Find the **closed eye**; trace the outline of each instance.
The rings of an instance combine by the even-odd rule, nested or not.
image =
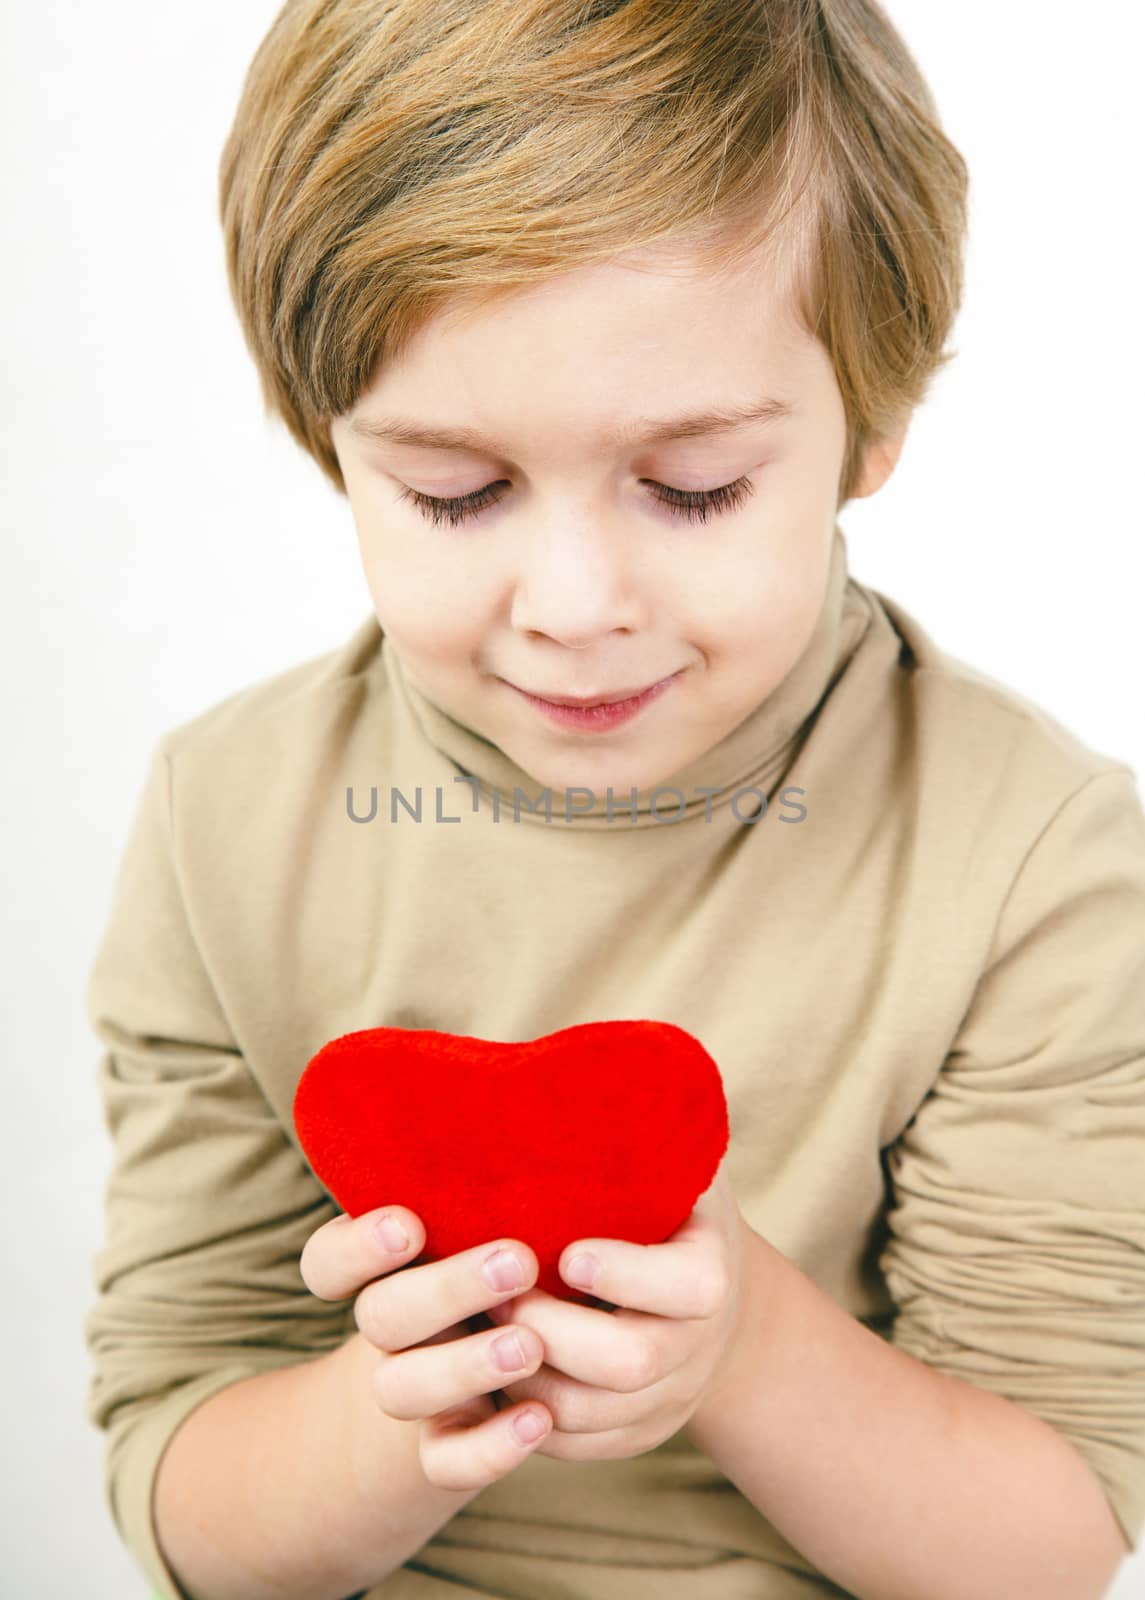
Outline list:
[[[688,491],[656,483],[652,480],[640,480],[651,485],[654,498],[670,510],[674,516],[691,521],[706,522],[711,515],[728,512],[739,507],[754,490],[751,479],[745,476],[712,490]],[[475,516],[501,499],[497,482],[462,496],[446,498],[429,496],[408,487],[404,487],[397,498],[411,502],[421,515],[437,524],[448,523],[455,526]]]

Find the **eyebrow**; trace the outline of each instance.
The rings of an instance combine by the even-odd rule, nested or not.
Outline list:
[[[693,413],[658,419],[637,418],[630,425],[605,430],[601,441],[606,444],[628,446],[710,434],[754,424],[775,422],[793,416],[795,405],[779,399],[767,398],[734,406],[716,406]],[[501,445],[466,426],[439,427],[400,417],[358,418],[350,420],[349,431],[370,441],[386,442],[444,450],[468,450],[504,455],[509,453]]]

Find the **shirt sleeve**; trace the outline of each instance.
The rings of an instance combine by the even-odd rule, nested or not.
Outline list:
[[[889,1235],[879,1260],[897,1310],[892,1341],[934,1368],[1000,1394],[1052,1425],[1074,1445],[1094,1471],[1133,1550],[1145,1518],[1145,820],[1132,769],[1122,764],[1090,777],[1059,806],[1026,853],[999,915],[988,962],[938,1077],[907,1128],[883,1154],[891,1189]]]
[[[239,1379],[313,1358],[351,1335],[352,1302],[326,1303],[308,1293],[298,1263],[307,1237],[337,1210],[289,1139],[236,1046],[187,918],[171,839],[171,754],[164,738],[154,752],[121,860],[109,918],[87,984],[88,1019],[104,1047],[97,1082],[114,1154],[105,1193],[105,1243],[93,1262],[97,1299],[84,1318],[84,1335],[92,1364],[86,1418],[106,1433],[105,1484],[108,1504],[121,1537],[158,1593],[186,1600],[158,1545],[152,1518],[152,1487],[161,1455],[181,1421],[210,1395]]]

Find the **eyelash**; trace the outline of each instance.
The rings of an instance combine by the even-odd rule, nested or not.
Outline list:
[[[711,491],[686,491],[659,484],[654,497],[671,510],[674,515],[692,522],[704,522],[714,513],[723,513],[738,508],[755,489],[749,477],[745,476]],[[464,496],[447,498],[430,497],[409,487],[403,488],[398,499],[411,501],[421,514],[438,525],[447,522],[454,526],[477,515],[488,506],[497,503],[502,497],[494,492],[494,485],[488,485]]]

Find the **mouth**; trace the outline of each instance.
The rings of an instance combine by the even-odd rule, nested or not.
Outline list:
[[[662,678],[644,686],[578,697],[544,693],[524,689],[515,684],[510,685],[534,699],[538,699],[554,705],[579,709],[588,709],[603,705],[612,705],[639,698],[668,680]]]
[[[666,694],[686,669],[682,669],[637,691],[610,692],[605,698],[581,699],[567,696],[553,697],[535,695],[506,680],[502,680],[551,723],[565,730],[592,735],[601,734],[627,724],[637,717],[651,704]]]

